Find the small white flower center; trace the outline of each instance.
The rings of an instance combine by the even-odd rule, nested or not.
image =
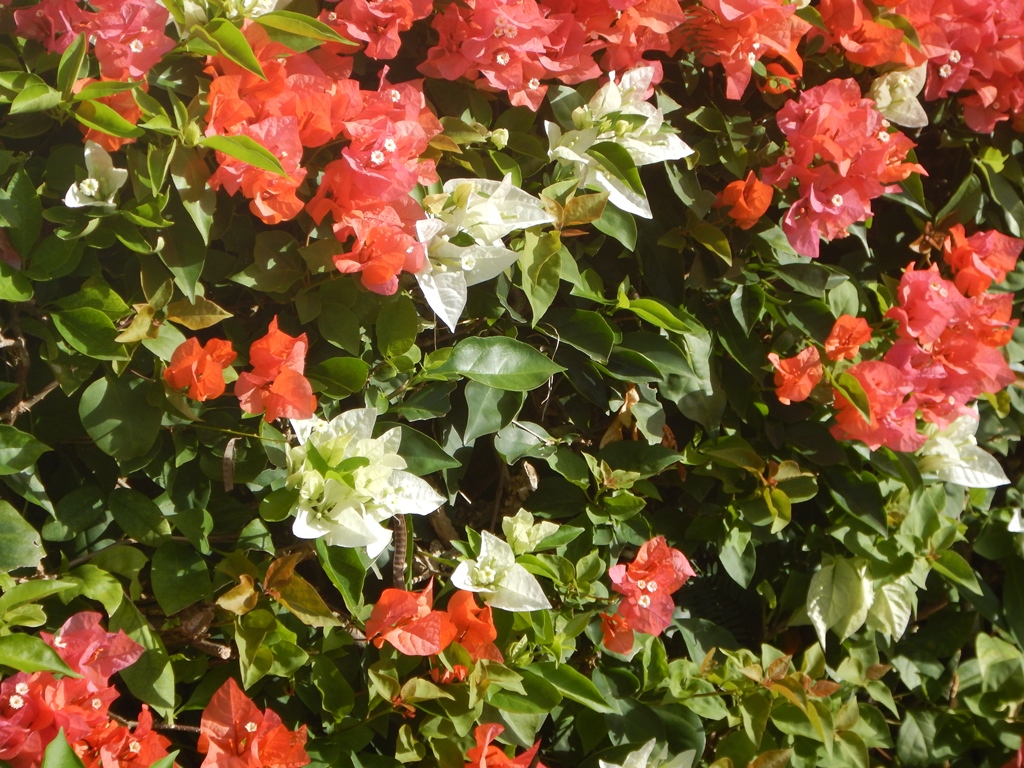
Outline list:
[[[254,721],[250,721],[245,724],[244,729],[249,733],[254,733],[258,727]]]
[[[837,207],[843,205],[844,201],[843,197],[839,194],[835,194],[831,199],[832,204]]]
[[[495,58],[497,63],[501,66],[506,66],[510,62],[510,56],[507,52],[503,51],[497,54]]]
[[[537,90],[540,86],[540,81],[536,78],[532,78],[527,82],[527,87],[531,90]]]
[[[386,158],[383,152],[379,150],[374,150],[370,156],[370,161],[373,166],[378,166],[384,163]]]
[[[638,605],[643,608],[649,608],[651,604],[651,599],[649,595],[645,594],[639,597],[637,601]]]
[[[102,700],[98,698],[94,698],[91,702],[92,709],[98,710],[102,708],[103,704]]]
[[[136,740],[132,740],[129,744],[129,751],[134,754],[138,754],[141,750],[141,743]]]
[[[16,683],[15,690],[17,694],[25,695],[29,693],[29,687],[27,683],[23,682]]]
[[[877,139],[883,143],[888,143],[890,140],[890,135],[887,131],[883,130],[877,134]]]
[[[83,195],[90,197],[95,197],[99,192],[100,186],[99,181],[93,178],[87,178],[80,183],[79,188]],[[66,648],[66,644],[62,644],[62,641],[55,640],[54,645],[59,648]]]
[[[24,698],[16,693],[9,698],[8,703],[11,708],[16,710],[21,709],[24,705]]]
[[[951,75],[952,67],[947,63],[940,66],[939,71],[939,75],[943,78],[947,78]]]
[[[950,51],[948,57],[948,61],[954,64],[961,62],[961,54],[958,50],[954,49]]]
[[[141,53],[144,47],[144,45],[141,40],[135,39],[129,45],[130,50],[135,53]]]
[[[396,149],[396,143],[393,138],[386,138],[383,145],[385,150],[388,152],[394,152]]]
[[[399,103],[401,100],[401,93],[396,89],[391,89],[389,92],[389,97],[393,103]]]
[[[658,586],[657,582],[652,580],[653,581],[648,582],[647,587],[647,591],[651,593],[657,592]]]
[[[796,152],[795,148],[791,145],[788,145],[784,148],[783,153],[785,157],[791,158],[795,156]]]
[[[84,194],[94,195],[98,190],[98,182],[95,180],[90,178],[82,182],[80,189]],[[67,648],[66,642],[59,637],[55,637],[53,641],[54,648],[65,649]],[[91,186],[86,186],[91,182]],[[93,190],[91,192],[87,190]]]

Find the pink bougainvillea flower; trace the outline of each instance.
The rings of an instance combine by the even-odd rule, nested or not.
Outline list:
[[[210,339],[204,347],[195,337],[191,337],[176,348],[172,355],[170,364],[164,371],[164,378],[168,385],[175,389],[187,389],[187,395],[190,399],[201,401],[218,397],[224,393],[226,387],[222,373],[237,356],[229,341],[218,339]]]
[[[82,612],[71,616],[53,636],[41,631],[40,637],[55,649],[64,661],[76,672],[82,675],[89,683],[93,690],[105,689],[113,675],[137,661],[144,651],[143,647],[131,639],[121,630],[115,633],[107,632],[100,624],[103,616],[95,612]]]
[[[278,418],[307,419],[311,417],[316,407],[316,400],[309,382],[303,375],[308,344],[305,332],[297,337],[292,337],[278,330],[277,316],[271,321],[266,335],[251,344],[249,358],[254,370],[240,373],[233,392],[239,398],[241,410],[253,414],[264,413],[265,420],[269,422]]]
[[[777,396],[780,402],[786,405],[805,400],[813,389],[821,380],[823,373],[820,357],[817,347],[812,346],[803,350],[794,357],[782,359],[775,353],[768,353],[768,359],[775,369],[774,378]]]
[[[853,403],[837,390],[835,391],[836,423],[831,429],[833,436],[840,440],[860,440],[874,450],[883,445],[895,450],[909,452],[919,449],[927,438],[917,431],[914,405],[906,401],[913,388],[913,384],[899,369],[883,361],[865,361],[852,366],[846,371],[859,382],[866,397],[871,419],[865,419]]]
[[[627,565],[617,564],[608,569],[613,591],[624,595],[624,599],[620,602],[618,612],[634,630],[654,635],[660,634],[671,622],[675,604],[671,595],[695,574],[684,553],[668,546],[664,537],[659,536],[642,545],[634,561]]]
[[[870,341],[872,333],[869,324],[862,318],[845,314],[838,318],[823,345],[828,359],[834,361],[854,359],[858,354],[860,346]]]
[[[994,230],[978,232],[966,238],[963,225],[957,224],[950,228],[949,236],[943,246],[943,258],[955,273],[955,285],[967,296],[976,296],[987,290],[993,282],[999,283],[1006,279],[1007,274],[1013,271],[1024,246],[1024,240],[1006,235]]]
[[[539,740],[528,750],[515,757],[510,758],[503,749],[491,743],[504,731],[504,726],[491,723],[477,726],[473,733],[477,744],[468,750],[466,768],[531,768],[546,768],[541,762],[533,763],[540,744]]]
[[[398,589],[385,589],[366,623],[366,639],[380,649],[386,641],[407,656],[427,656],[439,653],[457,637],[459,630],[446,612],[432,610],[432,597],[433,581],[431,580],[421,594]]]
[[[207,755],[202,764],[203,768],[300,768],[311,762],[304,748],[306,740],[306,727],[302,726],[296,731],[288,730],[273,710],[260,711],[244,693],[233,678],[229,678],[211,698],[202,714],[198,744],[198,751]]]

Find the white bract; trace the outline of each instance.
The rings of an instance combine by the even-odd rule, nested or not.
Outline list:
[[[543,540],[557,531],[560,526],[547,520],[535,524],[533,514],[522,508],[515,516],[502,519],[502,529],[507,541],[515,554],[524,554],[534,551]]]
[[[550,604],[536,578],[515,561],[515,556],[510,545],[489,532],[483,531],[480,554],[476,560],[463,560],[452,574],[451,582],[460,589],[480,593],[486,603],[492,607],[510,611],[531,611],[551,608]]]
[[[656,755],[652,757],[657,741],[653,738],[641,747],[631,752],[621,764],[613,764],[603,760],[599,760],[599,768],[680,768],[693,764],[695,757],[694,751],[689,750],[677,756],[666,762],[667,754],[667,749],[663,746]]]
[[[84,154],[87,173],[87,178],[72,185],[66,194],[64,201],[66,206],[75,208],[93,206],[109,209],[115,208],[114,198],[117,192],[128,178],[128,170],[114,167],[111,157],[101,146],[91,141],[86,141]]]
[[[514,263],[520,255],[503,245],[503,238],[514,231],[554,222],[554,218],[543,209],[539,199],[513,186],[509,175],[500,182],[482,179],[455,179],[445,182],[442,194],[428,197],[423,203],[430,217],[416,222],[418,238],[424,245],[426,256],[423,267],[415,276],[428,303],[441,320],[453,331],[465,307],[468,287],[494,278]]]
[[[922,474],[934,475],[941,480],[972,488],[990,488],[1007,484],[1009,481],[997,460],[977,445],[975,436],[979,423],[979,417],[976,410],[958,418],[945,429],[940,431],[933,425],[926,425],[925,432],[931,435],[919,452],[918,467]]]
[[[371,437],[377,413],[373,408],[365,408],[342,413],[330,421],[312,420],[295,424],[302,443],[289,449],[287,486],[299,491],[299,499],[294,508],[293,532],[296,536],[307,539],[324,538],[327,544],[345,547],[366,547],[368,555],[375,558],[391,543],[392,532],[381,524],[397,514],[427,515],[442,505],[445,500],[427,482],[405,470],[406,462],[398,453],[401,437],[399,428],[393,428],[377,438]]]
[[[890,72],[876,79],[872,84],[866,96],[875,101],[876,107],[882,115],[897,125],[913,128],[928,126],[928,117],[917,97],[924,87],[927,74],[927,64],[915,68]]]
[[[602,161],[599,143],[612,143],[624,149],[637,167],[657,162],[684,158],[693,152],[664,121],[663,111],[644,100],[655,71],[651,66],[641,66],[624,73],[618,83],[611,72],[609,82],[602,86],[585,106],[576,109],[573,114],[574,130],[563,131],[561,127],[546,121],[545,127],[549,141],[549,158],[571,168],[582,188],[607,192],[609,202],[621,210],[647,218],[653,216],[645,193],[632,187]]]

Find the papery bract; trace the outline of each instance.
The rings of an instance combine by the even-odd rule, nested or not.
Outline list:
[[[529,611],[546,609],[552,607],[536,578],[515,560],[515,556],[509,544],[485,530],[481,534],[480,555],[474,560],[463,560],[452,573],[451,582],[460,589],[480,593],[489,606],[511,611]]]
[[[454,639],[467,651],[473,660],[488,659],[500,662],[504,660],[501,653],[493,642],[497,637],[497,631],[493,622],[490,606],[478,607],[474,593],[459,589],[448,602],[447,611],[458,633]]]
[[[254,370],[241,373],[235,383],[234,392],[243,411],[253,414],[263,413],[267,423],[279,418],[308,419],[316,409],[316,400],[309,382],[303,375],[308,342],[305,333],[293,338],[279,330],[276,315],[269,325],[267,334],[250,346],[249,361]]]
[[[669,547],[664,537],[658,536],[642,545],[632,563],[613,565],[608,572],[614,591],[624,595],[624,599],[620,602],[618,611],[632,629],[652,635],[659,635],[671,622],[675,606],[671,595],[683,585],[687,579],[696,575],[685,555],[679,550]]]
[[[715,206],[729,206],[727,213],[741,229],[750,229],[765,215],[771,203],[773,194],[772,187],[761,182],[751,170],[745,180],[731,181],[718,196]]]
[[[386,641],[406,656],[425,656],[438,654],[458,636],[458,629],[446,612],[432,610],[432,594],[433,584],[432,579],[420,594],[397,589],[385,589],[373,608],[370,618],[366,622],[366,639],[380,649]]]
[[[476,745],[468,750],[466,768],[545,768],[541,762],[534,763],[534,759],[539,748],[539,740],[528,750],[513,758],[509,758],[503,749],[491,743],[504,731],[504,726],[497,724],[483,724],[476,727],[474,731]]]
[[[844,314],[837,319],[829,335],[824,342],[824,348],[828,359],[833,361],[854,359],[857,355],[861,346],[871,340],[871,328],[863,318]]]
[[[223,372],[237,356],[230,343],[220,339],[212,339],[202,346],[196,337],[191,337],[176,348],[172,355],[169,366],[164,370],[164,378],[168,385],[175,389],[187,389],[187,395],[190,399],[201,401],[218,397],[224,393],[226,387],[223,376]]]
[[[804,349],[794,357],[782,359],[775,353],[768,353],[768,359],[775,369],[774,378],[777,396],[780,402],[786,405],[805,400],[813,389],[820,381],[823,375],[823,371],[817,347],[812,346]]]

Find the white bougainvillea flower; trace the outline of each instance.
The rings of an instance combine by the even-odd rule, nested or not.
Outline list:
[[[115,207],[114,199],[118,191],[128,179],[128,170],[114,167],[111,157],[101,146],[91,141],[85,141],[85,161],[87,172],[87,178],[72,185],[66,194],[64,201],[65,205],[74,208],[92,206],[110,209]]]
[[[465,307],[468,287],[494,278],[517,260],[519,254],[504,246],[503,238],[514,231],[554,222],[554,218],[542,209],[540,200],[512,185],[510,175],[500,182],[482,179],[454,179],[446,182],[441,195],[433,196],[424,201],[430,218],[417,221],[417,235],[426,252],[423,268],[415,276],[427,302],[442,321],[453,331]]]
[[[393,429],[376,438],[371,437],[377,414],[373,408],[364,408],[343,413],[328,422],[316,419],[293,423],[301,444],[289,449],[287,486],[298,491],[299,498],[294,507],[293,533],[305,539],[324,538],[327,544],[345,547],[365,547],[370,558],[379,555],[391,542],[392,532],[381,524],[398,514],[426,515],[443,505],[444,499],[427,482],[407,471],[405,461],[398,453],[401,437],[399,428]]]
[[[457,588],[481,594],[485,602],[492,607],[514,612],[549,609],[551,605],[535,577],[515,561],[515,556],[510,545],[489,532],[483,531],[480,554],[476,560],[463,560],[452,574],[451,581]]]
[[[535,524],[533,514],[522,508],[515,516],[502,519],[502,529],[507,541],[515,554],[523,554],[531,552],[547,537],[558,531],[560,526],[547,520]]]
[[[932,474],[941,480],[972,488],[989,488],[1008,484],[1009,480],[998,461],[991,455],[977,445],[975,436],[980,420],[978,412],[974,410],[959,417],[945,429],[940,431],[933,425],[927,425],[924,431],[931,436],[919,451],[918,467],[922,474]]]
[[[655,756],[654,751],[657,740],[653,738],[638,749],[631,752],[621,764],[613,764],[603,760],[599,760],[599,768],[680,768],[684,765],[692,764],[694,757],[694,753],[689,751],[679,755],[666,762],[667,749],[663,746]]]
[[[565,166],[572,166],[571,172],[579,181],[581,187],[609,193],[608,201],[623,211],[647,218],[652,215],[647,195],[631,186],[606,166],[595,145],[609,141],[625,149],[636,166],[684,158],[693,152],[665,122],[662,111],[646,100],[654,73],[651,66],[640,66],[627,72],[616,82],[614,72],[610,74],[610,80],[597,91],[585,107],[578,108],[573,115],[575,129],[566,131],[554,123],[546,122],[545,127],[549,141],[549,158]]]
[[[913,128],[928,126],[928,117],[918,98],[925,85],[927,74],[927,64],[923,64],[915,68],[892,71],[876,79],[872,84],[866,96],[875,101],[876,106],[883,116],[897,125]]]

